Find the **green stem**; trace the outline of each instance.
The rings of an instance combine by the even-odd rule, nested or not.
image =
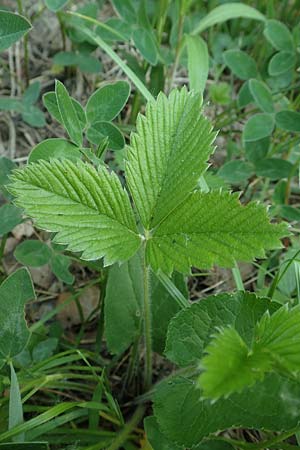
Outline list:
[[[26,34],[23,39],[24,59],[24,68],[25,82],[25,86],[28,87],[29,83],[29,62],[28,43],[28,35]],[[22,0],[17,0],[18,8],[18,12],[21,16],[22,15],[24,14]]]
[[[5,246],[7,241],[8,235],[6,234],[2,236],[0,244],[0,262],[2,259],[4,254]]]
[[[236,262],[235,263],[235,267],[232,268],[232,272],[233,276],[236,286],[239,291],[245,291],[245,290],[241,274],[238,266]]]
[[[108,450],[117,450],[121,448],[123,443],[125,443],[131,433],[136,427],[143,417],[145,412],[145,407],[143,406],[139,406],[132,417],[129,422],[126,423],[122,431],[118,434],[116,438],[113,442],[107,449]]]
[[[151,307],[150,282],[150,269],[147,265],[146,258],[146,246],[144,246],[143,265],[143,286],[144,290],[143,295],[144,324],[145,355],[145,372],[144,385],[146,391],[151,387],[152,381],[152,344]]]
[[[182,4],[181,4],[179,20],[178,25],[178,39],[175,52],[175,58],[174,63],[172,67],[169,79],[168,87],[168,91],[170,91],[173,85],[174,80],[175,76],[179,63],[180,56],[182,48],[183,40],[182,38],[183,34],[184,17],[184,13]]]

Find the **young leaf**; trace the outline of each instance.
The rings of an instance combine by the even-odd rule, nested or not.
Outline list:
[[[226,64],[236,76],[243,80],[247,80],[251,78],[255,78],[257,75],[257,69],[256,64],[254,59],[245,52],[238,50],[228,50],[223,53],[224,60]]]
[[[82,147],[82,133],[80,123],[75,109],[72,101],[64,85],[60,81],[56,80],[55,91],[58,108],[63,124],[67,131],[71,139],[77,146]]]
[[[29,21],[24,17],[20,15],[7,11],[1,10],[0,13],[0,31],[1,29],[0,38],[0,52],[1,52],[9,47],[18,40],[31,29],[31,25]]]
[[[289,51],[293,51],[294,49],[293,39],[291,34],[289,30],[284,23],[274,19],[266,21],[264,32],[264,35],[276,50]]]
[[[264,354],[260,352],[251,352],[239,334],[234,328],[231,327],[220,331],[217,335],[213,336],[211,343],[207,346],[205,350],[208,354],[202,359],[201,364],[205,371],[200,376],[198,382],[203,391],[203,394],[206,398],[217,399],[223,396],[227,397],[234,392],[238,392],[262,379],[271,366],[270,362]]]
[[[270,316],[267,310],[253,331],[253,343],[249,349],[237,331],[233,328],[228,328],[215,335],[206,349],[207,354],[201,362],[205,372],[199,376],[199,383],[205,397],[216,399],[239,391],[261,379],[265,376],[266,372],[283,369],[292,373],[300,371],[300,310],[299,306],[289,310],[286,304]],[[226,354],[226,358],[221,357]]]
[[[207,46],[206,42],[199,36],[188,35],[185,37],[187,46],[188,58],[188,68],[189,76],[190,88],[196,92],[203,94],[208,76],[209,68],[209,58]]]
[[[17,196],[16,204],[22,204],[30,216],[34,218],[39,227],[50,231],[57,232],[54,241],[58,243],[67,245],[70,251],[82,252],[82,258],[86,260],[98,259],[104,257],[106,266],[117,261],[124,261],[128,259],[136,252],[142,240],[138,234],[133,213],[127,193],[123,189],[117,176],[109,173],[104,167],[99,167],[98,171],[93,167],[80,161],[75,164],[69,160],[65,160],[40,161],[34,164],[28,165],[25,169],[15,171],[11,179],[15,182],[10,186],[10,192]]]
[[[29,336],[29,331],[24,316],[24,306],[27,301],[35,299],[35,295],[30,275],[26,268],[22,268],[10,275],[0,286],[0,358],[4,359],[13,357],[19,354],[26,346]]]
[[[120,112],[123,108],[127,101],[130,93],[130,86],[128,82],[124,81],[119,81],[115,83],[108,84],[100,88],[93,93],[89,99],[86,108],[87,119],[91,123],[98,121],[104,121],[109,122],[115,118]]]
[[[211,192],[206,194],[197,191],[192,193],[180,204],[156,227],[147,243],[146,253],[148,261],[155,271],[160,269],[167,273],[171,273],[174,269],[184,273],[189,273],[190,266],[207,268],[215,264],[225,267],[233,267],[235,260],[249,261],[256,257],[265,257],[264,249],[277,248],[281,246],[279,239],[287,232],[284,224],[278,225],[270,225],[265,207],[250,202],[245,208],[239,203],[237,195],[226,193]]]
[[[188,93],[184,87],[181,91],[176,90],[172,91],[168,99],[164,94],[160,94],[155,102],[149,102],[146,108],[145,116],[139,115],[137,122],[137,133],[132,134],[130,146],[127,153],[126,172],[127,182],[144,227],[150,229],[156,226],[165,217],[197,186],[198,180],[207,167],[207,160],[213,149],[211,145],[215,135],[209,122],[199,112],[201,101],[200,94]]]

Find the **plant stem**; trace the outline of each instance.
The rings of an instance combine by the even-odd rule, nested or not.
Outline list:
[[[28,35],[26,34],[23,39],[24,59],[24,68],[25,82],[25,86],[28,87],[29,85],[29,62],[28,43]],[[22,0],[17,0],[18,8],[18,12],[21,16],[22,15],[24,14]]]
[[[182,47],[182,37],[183,33],[184,17],[184,13],[182,4],[181,3],[178,25],[178,39],[175,52],[175,58],[170,75],[169,80],[168,86],[168,90],[169,92],[172,88],[178,65]]]
[[[145,355],[145,364],[144,387],[146,391],[151,387],[152,381],[152,344],[151,307],[150,282],[150,271],[149,267],[146,262],[146,240],[143,251],[143,289],[144,287],[143,297],[144,326]]]
[[[143,417],[145,412],[145,407],[143,406],[139,406],[136,410],[130,421],[126,423],[123,429],[117,436],[113,443],[106,449],[109,450],[116,450],[121,448],[123,443],[127,440],[130,434],[138,424]]]

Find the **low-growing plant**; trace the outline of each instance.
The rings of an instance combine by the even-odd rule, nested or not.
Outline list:
[[[15,163],[4,157],[0,158],[0,188],[5,202],[0,208],[0,261],[1,265],[0,310],[0,448],[80,448],[84,450],[108,449],[199,450],[226,450],[250,448],[291,449],[300,432],[299,399],[300,342],[299,307],[300,291],[299,244],[282,219],[299,221],[299,210],[289,204],[293,178],[298,168],[297,134],[288,141],[289,133],[299,133],[296,73],[298,59],[299,27],[288,28],[276,18],[273,2],[258,9],[238,2],[211,7],[189,0],[152,2],[112,0],[114,15],[104,22],[97,20],[103,1],[80,5],[64,0],[46,0],[39,13],[56,14],[62,38],[52,62],[52,70],[69,77],[74,71],[61,71],[59,66],[76,66],[80,71],[97,74],[85,105],[72,97],[62,82],[56,79],[55,90],[43,94],[43,103],[52,118],[61,125],[68,137],[48,138],[33,147],[25,167],[17,169]],[[25,320],[24,312],[39,308],[29,271],[24,267],[7,276],[4,257],[9,232],[29,218],[44,232],[15,245],[13,261],[30,268],[48,265],[59,280],[59,290],[67,283],[56,304],[34,323]],[[238,291],[213,295],[191,302],[186,278],[215,266],[231,268]],[[41,91],[39,82],[29,83],[27,38],[24,47],[24,90],[22,98],[0,98],[0,108],[20,112],[22,120],[35,127],[44,125],[44,114],[34,105]],[[0,11],[0,51],[28,32],[30,25],[22,16]],[[208,170],[216,135],[208,118],[214,110],[221,137],[230,134],[225,165]],[[99,48],[125,73],[136,89],[131,97],[129,81],[103,82]],[[52,318],[74,302],[81,320],[77,334],[68,335]],[[249,262],[258,257],[256,293],[245,292],[237,261]],[[80,299],[82,293],[99,284],[97,306],[85,317]],[[81,284],[74,278],[75,267],[92,269],[91,279]],[[188,78],[190,88],[173,89],[179,68]],[[89,318],[96,324],[95,339],[83,339]],[[251,442],[234,428],[254,429],[256,443]],[[246,187],[241,194],[229,192],[229,184]],[[260,31],[266,38],[260,49],[256,41]],[[285,15],[294,10],[294,5],[287,5]],[[19,0],[18,12],[27,12]],[[72,12],[63,12],[66,5],[72,6]],[[262,203],[274,203],[268,211]],[[212,111],[205,101],[213,101]]]
[[[138,115],[136,131],[131,136],[125,163],[126,189],[122,187],[118,176],[107,169],[103,163],[96,167],[79,159],[75,162],[65,159],[40,160],[14,172],[7,190],[15,196],[14,203],[23,208],[39,227],[56,233],[53,242],[65,245],[68,251],[80,253],[83,260],[103,259],[105,266],[123,262],[120,268],[114,266],[112,280],[108,286],[106,302],[106,319],[108,343],[117,352],[125,349],[138,335],[141,325],[127,321],[134,314],[126,312],[114,328],[116,335],[112,336],[109,324],[115,319],[110,301],[119,276],[129,277],[136,296],[136,305],[123,305],[141,313],[145,350],[144,390],[148,390],[153,382],[152,367],[153,327],[152,323],[151,286],[156,273],[163,281],[175,271],[188,274],[191,266],[208,268],[215,264],[226,267],[233,267],[236,260],[250,261],[255,257],[264,257],[264,249],[280,248],[280,238],[288,233],[285,224],[270,224],[265,208],[253,202],[242,207],[236,194],[215,191],[203,192],[199,185],[199,179],[206,170],[215,135],[209,122],[200,111],[201,96],[183,89],[174,91],[167,97],[163,94],[147,104],[145,115]],[[229,408],[230,400],[220,400],[213,406],[207,401],[201,399],[204,395],[214,399],[254,384],[263,397],[271,395],[278,404],[283,401],[278,390],[282,389],[288,392],[294,382],[287,373],[277,374],[276,361],[279,354],[276,349],[269,351],[263,334],[259,352],[251,349],[252,335],[271,333],[267,328],[287,314],[294,318],[294,312],[282,311],[267,299],[260,299],[252,294],[241,294],[212,297],[190,306],[188,301],[180,303],[181,312],[169,323],[165,354],[178,365],[195,365],[191,378],[183,377],[162,385],[155,395],[155,412],[160,427],[166,438],[188,447],[195,445],[212,432],[242,423],[246,427],[281,429],[280,418],[272,424],[258,415],[253,423],[248,413],[239,413],[241,406],[247,411],[252,407],[253,397],[248,393],[234,394],[236,406]],[[193,422],[193,428],[175,425],[193,405],[188,403],[180,410],[172,410],[182,402],[173,399],[187,395],[198,405],[194,415],[203,421],[203,407],[208,415],[217,418],[208,425]],[[235,366],[227,358],[228,366],[214,368],[215,352],[222,352],[229,338],[240,348],[232,356]],[[199,378],[202,394],[193,380],[198,378],[197,366],[201,360],[203,351],[210,353],[202,360],[205,371]],[[137,332],[117,346],[114,342],[122,339],[125,328]],[[291,417],[288,413],[282,420],[282,429],[289,429]],[[211,335],[216,326],[225,328],[223,333],[213,339]],[[290,376],[298,367],[296,360],[293,365],[284,365]],[[233,368],[243,368],[244,376],[236,369],[239,385],[233,376]],[[226,416],[216,412],[216,408],[227,408]],[[267,352],[270,356],[263,363],[260,352]],[[282,348],[283,358],[290,350]],[[274,406],[267,402],[264,411]],[[229,378],[228,384],[222,382],[222,377]],[[269,326],[267,318],[273,313]],[[62,105],[67,110],[69,101]],[[245,357],[249,360],[244,368]],[[250,403],[245,405],[246,396]]]

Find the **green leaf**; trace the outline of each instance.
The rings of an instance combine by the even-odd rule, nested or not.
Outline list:
[[[212,102],[218,104],[222,105],[226,105],[230,103],[231,99],[231,88],[229,84],[225,82],[220,82],[217,84],[213,84],[209,86],[209,95],[211,99]]]
[[[65,158],[74,161],[81,158],[81,153],[77,146],[70,142],[64,139],[60,138],[50,138],[52,139],[47,139],[38,144],[32,149],[28,159],[29,164],[37,161],[42,159],[48,161],[54,158],[60,159]]]
[[[270,145],[270,141],[269,137],[267,137],[260,140],[254,141],[248,141],[244,142],[244,146],[246,155],[246,158],[250,161],[255,163],[260,160],[266,157]]]
[[[221,399],[213,403],[209,400],[201,400],[201,392],[194,381],[180,377],[170,379],[160,384],[155,395],[154,404],[154,412],[160,429],[166,437],[177,444],[189,448],[197,445],[206,437],[213,433],[232,428],[249,428],[278,431],[291,430],[299,425],[300,416],[296,401],[300,395],[300,382],[286,379],[274,374],[268,374],[262,382],[256,383],[253,387],[245,389],[242,393],[232,395],[227,399]]]
[[[7,11],[2,10],[0,13],[0,52],[1,52],[9,47],[27,33],[31,29],[31,25],[29,21],[24,17],[20,15]]]
[[[121,16],[126,22],[131,23],[136,23],[137,17],[137,12],[133,4],[132,0],[113,0],[112,2],[115,9],[119,16]]]
[[[22,222],[22,210],[19,208],[11,204],[4,204],[4,205],[0,207],[0,236],[2,236],[10,232],[14,227]]]
[[[24,422],[23,415],[23,410],[20,389],[17,377],[12,363],[10,363],[11,375],[11,379],[9,399],[9,420],[8,429],[10,430],[16,426],[20,425]],[[24,432],[13,437],[13,441],[17,442],[21,442],[25,440]]]
[[[288,161],[282,159],[272,158],[267,158],[256,162],[255,165],[255,171],[258,176],[266,177],[272,179],[270,180],[275,180],[283,178],[288,178],[293,168],[293,164]]]
[[[175,444],[167,439],[162,433],[159,428],[156,418],[153,416],[149,416],[144,419],[144,425],[147,438],[151,446],[151,450],[182,450],[182,447]]]
[[[68,2],[70,0],[45,0],[45,3],[48,9],[54,12],[56,12],[63,8]]]
[[[138,253],[126,263],[121,266],[117,265],[112,266],[109,270],[106,292],[105,303],[105,334],[109,350],[113,353],[120,354],[125,351],[128,347],[138,339],[141,334],[142,326],[143,307],[141,302],[143,297],[143,283],[142,262],[141,257]],[[160,282],[154,274],[150,278],[151,304],[153,328],[152,332],[153,350],[157,352],[162,353],[164,349],[168,324],[172,317],[176,315],[180,308],[174,299]],[[179,274],[173,275],[173,282],[186,296],[184,278]]]
[[[247,162],[239,160],[233,160],[235,161],[230,161],[226,163],[218,170],[217,174],[228,182],[234,184],[238,184],[247,181],[249,177],[253,174],[254,170],[252,165]]]
[[[90,55],[87,55],[83,53],[67,52],[60,52],[55,55],[53,59],[53,63],[58,65],[65,66],[78,66],[83,72],[92,73],[97,73],[101,71],[102,67],[101,63],[97,59]]]
[[[24,306],[27,301],[35,299],[35,295],[30,275],[26,268],[22,268],[10,275],[0,286],[0,354],[2,359],[11,358],[19,354],[26,346],[30,335],[24,316]]]
[[[271,58],[271,59],[268,66],[268,71],[271,76],[278,76],[283,74],[287,72],[294,67],[296,62],[296,58],[295,53],[290,52],[286,51],[281,51],[277,53]]]
[[[5,186],[10,182],[9,176],[10,176],[12,170],[16,168],[16,164],[12,161],[9,159],[5,157],[0,157],[0,190],[4,195],[7,198],[11,198],[11,196],[8,192]]]
[[[173,90],[168,99],[162,92],[155,102],[149,102],[146,108],[145,116],[139,115],[137,121],[137,132],[131,135],[131,142],[127,152],[126,173],[127,182],[143,225],[147,229],[152,229],[178,205],[185,199],[187,195],[197,186],[199,178],[208,166],[206,162],[213,149],[211,144],[215,136],[209,122],[199,112],[201,101],[200,94],[188,93],[184,87],[181,91]]]
[[[29,105],[31,105],[35,103],[38,99],[40,94],[41,86],[40,82],[38,81],[31,83],[27,89],[25,91],[23,95],[23,100],[24,104]]]
[[[44,340],[39,342],[38,343],[33,349],[32,352],[32,358],[34,362],[40,362],[52,356],[53,353],[56,348],[58,343],[58,339],[56,338],[48,338]]]
[[[248,345],[252,339],[252,331],[258,321],[267,309],[274,310],[277,304],[265,298],[260,298],[251,293],[245,292],[238,292],[233,294],[221,294],[205,298],[182,311],[175,317],[171,320],[168,331],[165,353],[170,360],[181,367],[198,364],[203,355],[204,350],[210,341],[212,335],[217,328],[230,326],[233,325]]]
[[[120,266],[116,264],[110,268],[106,287],[105,306],[105,335],[109,351],[115,354],[121,354],[140,336],[142,328],[142,310],[143,286],[142,265],[141,256],[137,254],[127,262]]]
[[[247,80],[251,78],[255,78],[257,75],[257,69],[255,60],[250,56],[246,53],[240,50],[228,50],[223,53],[223,57],[226,64],[237,77],[243,80]]]
[[[16,247],[14,255],[18,262],[25,265],[33,267],[39,267],[44,265],[48,263],[51,257],[51,251],[49,247],[45,243],[38,240],[25,240],[20,244]]]
[[[249,348],[245,343],[237,331],[233,328],[228,328],[215,335],[205,350],[207,354],[200,362],[205,371],[199,376],[199,384],[203,390],[205,397],[216,399],[239,391],[263,378],[267,372],[283,369],[292,373],[299,372],[300,368],[300,306],[288,310],[286,304],[271,315],[267,310],[253,331],[253,341]],[[221,357],[226,354],[226,358]]]
[[[130,91],[130,86],[128,82],[124,81],[119,81],[114,83],[105,85],[105,86],[95,91],[89,99],[86,108],[87,119],[91,123],[98,121],[104,121],[108,122],[114,119],[120,112],[124,107],[128,99]]]
[[[109,122],[101,121],[97,121],[90,126],[87,131],[87,137],[90,142],[97,145],[102,142],[104,138],[108,137],[108,148],[115,150],[121,150],[125,145],[125,141],[123,135],[117,127],[113,124]]]
[[[258,11],[254,8],[245,4],[232,2],[218,6],[211,11],[201,20],[193,31],[193,34],[197,34],[214,25],[220,23],[236,18],[246,18],[256,20],[265,21],[265,16]]]
[[[56,80],[55,87],[55,91],[58,108],[63,124],[67,131],[71,139],[77,146],[82,147],[82,133],[81,128],[77,114],[71,99],[64,85],[60,81]]]
[[[165,347],[168,327],[171,320],[182,309],[164,285],[158,279],[155,274],[152,274],[151,281],[151,299],[152,321],[152,331],[153,351],[163,354]],[[183,276],[175,272],[170,280],[186,299],[188,298],[188,294],[186,284]]]
[[[55,92],[49,92],[43,95],[43,101],[44,105],[48,111],[59,123],[63,124],[62,118],[58,107],[56,96]],[[85,130],[84,129],[86,125],[86,117],[84,109],[82,107],[78,101],[71,97],[71,100],[74,108],[77,114],[80,124],[81,130]]]
[[[53,272],[56,276],[56,277],[62,281],[67,284],[73,284],[74,280],[74,276],[70,273],[69,268],[69,267],[71,263],[71,259],[67,256],[59,254],[55,254],[51,256],[50,265]]]
[[[245,82],[240,89],[238,95],[238,104],[239,108],[243,108],[249,104],[250,103],[254,101],[254,100],[250,91],[249,86],[249,80]]]
[[[142,240],[138,234],[133,213],[127,193],[123,189],[117,176],[109,173],[104,167],[95,168],[80,161],[75,164],[67,159],[61,161],[57,160],[47,161],[41,160],[28,166],[24,169],[15,171],[12,177],[13,183],[10,187],[10,192],[16,196],[16,204],[22,204],[28,214],[35,219],[38,227],[49,231],[58,232],[53,241],[67,246],[68,250],[75,252],[83,252],[81,257],[86,260],[98,259],[104,257],[105,266],[118,261],[124,261],[128,259],[136,252]]]
[[[275,122],[273,116],[266,113],[258,113],[249,118],[246,123],[243,132],[243,138],[244,142],[249,142],[258,141],[271,135],[275,126]]]
[[[26,104],[22,106],[22,119],[31,126],[34,127],[44,127],[46,123],[45,118],[43,113],[40,109],[33,105],[28,105]]]
[[[155,271],[160,269],[167,273],[171,273],[174,269],[184,273],[189,273],[190,265],[202,268],[208,268],[215,264],[224,267],[233,267],[235,260],[249,261],[256,257],[264,258],[265,254],[263,249],[277,248],[281,246],[279,239],[286,233],[284,225],[271,225],[264,207],[253,203],[243,206],[238,202],[238,196],[227,193],[210,192],[206,194],[198,191],[192,193],[159,224],[148,241],[146,249],[147,260]]]
[[[294,51],[294,45],[292,36],[289,30],[285,24],[277,20],[271,20],[267,20],[265,24],[264,34],[267,39],[272,45],[276,50],[289,51]]]
[[[22,103],[19,99],[8,97],[0,97],[0,110],[9,111],[13,111],[22,112]]]
[[[256,103],[260,109],[266,113],[273,113],[274,111],[274,107],[273,102],[272,95],[269,89],[266,84],[261,81],[255,79],[251,79],[249,82],[249,88],[252,95]]]
[[[239,392],[247,386],[251,386],[256,382],[263,379],[265,372],[270,371],[270,364],[266,356],[259,352],[251,352],[243,340],[234,328],[227,328],[214,335],[212,340],[205,350],[208,354],[202,359],[201,364],[205,371],[200,376],[198,382],[203,391],[203,396],[207,398],[217,399],[223,396],[228,396],[234,392]]]
[[[300,132],[300,113],[298,112],[287,110],[283,110],[276,113],[275,118],[276,125],[280,128],[287,131]]]
[[[47,442],[22,442],[20,443],[0,443],[0,449],[3,450],[49,450],[49,447]]]
[[[134,43],[136,47],[147,62],[148,62],[152,65],[156,65],[158,58],[158,54],[157,45],[153,33],[147,29],[139,27],[134,30],[132,35]]]
[[[209,59],[207,45],[205,41],[199,36],[186,35],[185,39],[187,47],[188,57],[188,70],[189,76],[190,88],[196,92],[203,94],[207,80],[208,76],[209,68]]]

